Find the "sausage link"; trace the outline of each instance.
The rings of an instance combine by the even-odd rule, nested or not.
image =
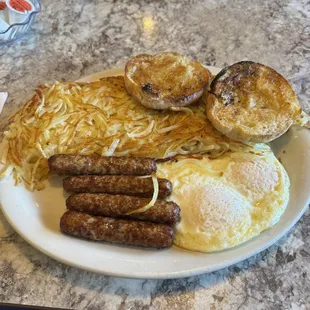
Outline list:
[[[133,176],[97,176],[74,176],[68,177],[63,180],[63,187],[67,192],[78,193],[100,193],[117,194],[134,196],[145,197],[152,197],[154,189],[153,184],[152,178],[141,178]],[[172,185],[170,181],[165,179],[158,179],[159,189],[159,193],[158,198],[164,198],[170,195],[172,191]]]
[[[121,217],[130,218],[174,225],[180,220],[180,207],[175,203],[162,200],[157,200],[155,204],[151,208],[144,212],[136,213],[128,215],[131,212],[147,205],[150,201],[150,199],[121,195],[97,194],[89,193],[81,193],[69,197],[66,201],[66,205],[69,210],[84,212],[95,215],[100,215],[110,217]]]
[[[106,217],[89,215],[88,214],[74,211],[68,211],[61,217],[60,226],[61,231],[67,234],[92,240],[103,241],[128,245],[155,248],[166,248],[171,246],[173,241],[174,233],[173,229],[167,225],[147,222],[119,219],[115,219]]]
[[[94,155],[73,155],[60,154],[51,156],[48,160],[49,170],[59,175],[89,175],[93,174],[98,175],[149,175],[156,171],[157,168],[155,160],[151,158],[129,157],[113,157]]]

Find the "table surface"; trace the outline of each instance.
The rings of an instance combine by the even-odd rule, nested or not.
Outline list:
[[[8,123],[8,117],[30,97],[36,85],[57,80],[75,80],[86,75],[121,65],[132,55],[147,52],[151,53],[168,50],[178,51],[209,65],[220,67],[242,60],[256,61],[272,66],[291,81],[305,111],[310,113],[310,4],[309,0],[265,1],[212,0],[206,1],[101,1],[67,0],[49,1],[42,1],[43,9],[26,40],[0,49],[0,91],[9,91],[9,99],[1,116],[0,127],[1,136]],[[19,237],[0,213],[0,302],[80,309],[288,309],[310,309],[310,212],[307,212],[290,233],[276,244],[258,255],[234,266],[210,274],[175,280],[136,280],[107,277],[66,266],[51,259],[30,246]]]

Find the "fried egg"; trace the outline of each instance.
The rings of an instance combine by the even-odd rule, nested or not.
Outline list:
[[[181,221],[176,225],[174,245],[190,250],[205,252],[217,251],[236,246],[258,235],[278,222],[286,207],[289,199],[289,188],[290,184],[288,176],[284,168],[271,152],[264,155],[248,155],[238,153],[228,153],[216,159],[211,159],[207,157],[199,158],[179,158],[177,162],[168,162],[160,164],[158,168],[158,176],[169,179],[173,185],[173,192],[169,199],[177,203],[181,209]]]

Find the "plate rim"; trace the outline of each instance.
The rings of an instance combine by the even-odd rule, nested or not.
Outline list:
[[[304,207],[287,228],[275,238],[271,239],[264,247],[257,248],[257,249],[242,257],[229,261],[225,263],[219,263],[213,267],[204,269],[200,268],[187,269],[183,271],[169,272],[157,274],[148,273],[147,275],[143,275],[139,273],[135,273],[130,275],[126,275],[123,273],[113,272],[108,270],[106,271],[102,271],[91,267],[87,267],[59,257],[51,252],[47,251],[23,234],[20,230],[7,215],[3,208],[0,202],[0,207],[3,214],[5,218],[10,225],[19,236],[30,245],[45,255],[52,259],[65,265],[77,268],[82,270],[91,272],[107,276],[111,276],[120,278],[133,279],[154,279],[152,280],[176,279],[207,274],[212,272],[221,270],[228,267],[235,265],[252,257],[262,252],[274,244],[285,235],[293,228],[303,215],[307,209],[310,202],[310,198],[307,203]],[[209,252],[204,254],[210,254]]]
[[[284,230],[275,237],[271,238],[264,246],[255,248],[244,255],[232,260],[230,259],[224,262],[217,263],[212,267],[194,267],[181,271],[177,271],[158,273],[154,273],[147,271],[129,273],[125,274],[121,272],[115,272],[107,270],[99,270],[94,267],[87,267],[81,264],[76,263],[60,257],[55,254],[44,249],[34,241],[28,238],[13,221],[9,216],[5,210],[5,208],[1,202],[0,205],[1,210],[5,218],[11,226],[18,234],[23,239],[29,244],[49,257],[66,265],[72,266],[80,269],[109,276],[112,276],[125,278],[148,279],[169,279],[182,278],[201,274],[205,274],[231,266],[247,259],[265,250],[275,243],[290,231],[300,219],[307,209],[310,202],[310,193],[307,201],[301,210]],[[111,69],[88,75],[77,80],[76,82],[83,82],[97,79],[106,76],[121,75],[125,68],[120,67],[116,67]],[[221,69],[216,67],[204,66],[211,71],[220,71]],[[310,132],[307,131],[309,137],[310,139]]]

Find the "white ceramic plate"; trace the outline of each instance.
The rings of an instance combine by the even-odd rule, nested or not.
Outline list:
[[[156,251],[82,240],[62,234],[59,228],[59,220],[65,209],[65,201],[66,195],[62,189],[60,178],[56,177],[49,180],[46,189],[40,192],[32,193],[26,190],[22,185],[15,187],[11,178],[0,181],[0,198],[3,212],[14,229],[29,243],[47,255],[63,263],[91,271],[108,275],[135,278],[176,278],[190,276],[209,272],[223,268],[241,261],[269,247],[288,231],[298,220],[306,209],[310,199],[310,133],[305,129],[292,128],[289,133],[276,140],[273,144],[274,151],[281,160],[289,175],[291,182],[290,202],[285,212],[277,224],[257,237],[237,247],[224,251],[207,254],[187,251],[176,247],[166,250]],[[118,75],[123,73],[121,69],[113,69],[84,78],[79,81],[92,81],[104,76]],[[215,68],[208,68],[214,73],[220,71]]]

